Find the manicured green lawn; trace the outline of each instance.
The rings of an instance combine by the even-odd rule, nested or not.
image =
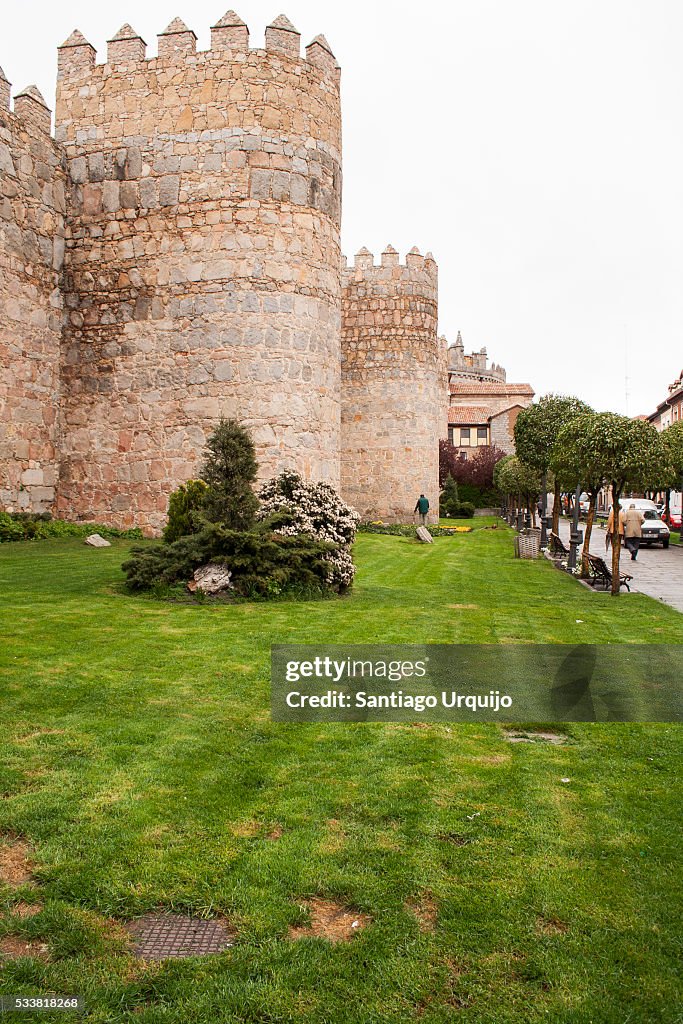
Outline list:
[[[269,721],[269,645],[274,642],[683,642],[683,615],[645,597],[593,594],[546,562],[514,561],[509,530],[480,530],[422,546],[402,537],[360,535],[356,549],[359,572],[354,593],[341,600],[294,604],[183,605],[124,595],[119,567],[129,542],[94,551],[73,540],[0,545],[2,728],[0,739],[0,832],[26,837],[34,851],[36,881],[17,890],[0,884],[1,931],[49,943],[50,961],[14,960],[0,971],[3,992],[83,994],[89,1022],[372,1024],[475,1022],[490,1024],[628,1024],[681,1021],[680,948],[680,728],[666,725],[570,725],[567,745],[509,744],[496,725],[276,725]],[[226,915],[240,932],[236,946],[220,956],[143,966],[133,960],[113,923],[159,908]],[[316,894],[362,911],[373,921],[348,944],[288,939],[288,926],[307,920],[301,901]],[[44,906],[36,917],[20,920],[9,913],[18,898]],[[434,921],[420,929],[412,904]]]

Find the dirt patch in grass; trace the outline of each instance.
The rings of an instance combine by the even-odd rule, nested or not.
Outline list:
[[[456,603],[446,605],[447,608],[457,610],[477,610],[481,607],[479,605],[468,603]]]
[[[22,919],[29,919],[39,914],[43,908],[40,904],[35,904],[21,901],[10,908],[11,914]]]
[[[326,836],[320,843],[319,848],[322,852],[329,853],[333,853],[338,852],[344,848],[347,838],[346,833],[342,824],[338,819],[329,819],[326,823]]]
[[[371,923],[371,917],[358,911],[321,898],[313,898],[302,902],[309,910],[311,920],[309,925],[290,926],[289,937],[292,941],[308,937],[323,938],[333,943],[349,941],[360,931]]]
[[[267,833],[265,838],[269,841],[275,841],[279,840],[282,836],[284,831],[281,825],[279,824],[275,826]]]
[[[21,839],[6,839],[0,846],[0,880],[13,887],[18,887],[32,880],[34,865],[30,858],[30,846]]]
[[[437,837],[440,841],[445,842],[458,847],[463,847],[470,844],[474,841],[472,837],[464,834],[453,832],[439,834]]]
[[[420,932],[425,933],[430,933],[434,931],[436,926],[438,915],[438,909],[436,903],[432,897],[428,895],[424,895],[419,898],[406,901],[405,908],[416,918]]]
[[[231,827],[233,835],[239,838],[252,838],[258,835],[261,829],[260,823],[256,821],[251,820],[234,824]]]
[[[564,734],[556,733],[549,731],[509,730],[504,730],[504,737],[508,742],[515,743],[532,743],[539,742],[548,743],[554,745],[562,745],[567,743],[568,737]]]
[[[536,929],[539,934],[550,936],[567,933],[569,925],[554,916],[549,918],[539,915],[536,921]]]
[[[48,960],[48,946],[44,943],[34,940],[29,941],[13,935],[6,935],[0,939],[0,960],[3,959],[13,960],[22,957],[30,957],[35,959]]]
[[[47,728],[40,728],[23,734],[17,737],[17,743],[27,743],[45,736],[60,735],[64,734],[66,730]]]

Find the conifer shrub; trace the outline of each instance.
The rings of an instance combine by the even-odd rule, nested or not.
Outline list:
[[[304,534],[285,536],[274,533],[270,522],[262,522],[249,531],[231,530],[218,523],[207,524],[201,531],[167,544],[133,548],[129,560],[122,565],[129,589],[137,591],[154,589],[160,584],[170,585],[190,580],[195,570],[208,562],[224,564],[231,570],[235,593],[242,596],[267,598],[292,594],[299,596],[321,595],[331,590],[328,558],[335,553],[335,546]]]
[[[221,419],[218,426],[207,442],[200,476],[207,486],[201,512],[205,521],[219,523],[232,530],[249,530],[254,524],[258,502],[253,490],[257,469],[254,445],[248,430],[232,419]]]
[[[286,472],[262,486],[258,499],[252,490],[257,466],[250,434],[234,420],[222,420],[207,444],[201,479],[189,481],[170,495],[168,522],[161,545],[134,548],[123,567],[131,590],[152,590],[190,581],[196,569],[210,562],[228,566],[235,593],[247,597],[264,598],[290,594],[308,596],[342,592],[350,586],[355,571],[350,552],[360,517],[327,484],[306,484],[297,473]]]
[[[203,506],[207,496],[208,486],[204,480],[190,480],[180,486],[169,496],[168,520],[162,536],[165,543],[170,543],[180,538],[197,532],[202,528],[201,517]]]
[[[452,476],[448,474],[442,491],[439,500],[439,507],[440,515],[454,517],[459,514],[460,503],[458,485]]]
[[[475,507],[470,501],[460,501],[460,486],[449,473],[444,484],[444,488],[440,495],[439,505],[440,515],[445,517],[456,518],[470,518],[474,517]]]

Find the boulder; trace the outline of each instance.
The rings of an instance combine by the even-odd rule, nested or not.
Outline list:
[[[96,533],[88,536],[85,540],[85,544],[98,548],[102,548],[111,546],[111,543],[100,535]]]
[[[188,589],[192,592],[199,590],[206,594],[216,594],[234,587],[231,581],[231,572],[225,565],[210,563],[199,568],[194,572],[193,580],[188,583]]]
[[[433,539],[431,535],[427,529],[423,526],[418,526],[416,530],[417,537],[421,542],[430,544],[433,543]]]

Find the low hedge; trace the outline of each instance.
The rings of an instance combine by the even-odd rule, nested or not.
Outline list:
[[[52,518],[49,514],[13,513],[0,512],[0,542],[36,540],[58,537],[86,537],[93,533],[97,533],[106,538],[142,539],[143,535],[139,528],[122,530],[96,523],[74,523]]]

